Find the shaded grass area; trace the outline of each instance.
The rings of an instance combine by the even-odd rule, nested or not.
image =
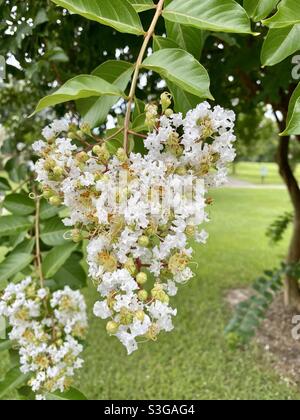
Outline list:
[[[278,172],[278,165],[275,163],[270,163],[248,162],[240,162],[235,165],[235,173],[231,177],[252,183],[262,185],[261,172],[261,168],[266,168],[267,174],[264,180],[264,184],[269,185],[277,185],[284,184]],[[296,176],[300,183],[300,167],[298,164],[295,172]]]
[[[196,277],[187,285],[182,287],[180,293],[174,300],[174,306],[178,307],[179,312],[175,322],[175,330],[171,333],[162,335],[156,343],[142,344],[138,352],[128,357],[124,349],[115,338],[108,337],[105,331],[105,322],[92,317],[92,307],[97,298],[97,294],[92,286],[85,292],[88,302],[91,319],[88,346],[85,352],[85,366],[76,385],[91,399],[267,399],[300,399],[300,392],[294,388],[289,387],[270,367],[259,349],[253,346],[247,351],[232,351],[227,348],[223,334],[224,328],[230,316],[229,310],[224,302],[224,296],[228,289],[248,285],[265,269],[276,267],[284,255],[287,244],[288,236],[279,247],[270,248],[264,233],[268,225],[277,215],[290,208],[286,191],[274,190],[227,189],[212,192],[215,202],[210,211],[212,220],[208,229],[211,235],[207,246],[196,246]],[[4,370],[6,363],[1,353],[0,377]]]

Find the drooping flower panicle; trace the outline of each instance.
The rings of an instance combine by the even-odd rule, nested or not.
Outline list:
[[[88,239],[87,256],[90,276],[96,284],[101,298],[95,305],[94,312],[96,316],[107,320],[107,332],[114,335],[126,346],[129,354],[138,349],[138,339],[156,340],[161,331],[172,331],[172,319],[178,311],[170,306],[170,297],[176,295],[178,286],[190,280],[194,276],[190,266],[193,256],[193,251],[189,244],[191,239],[204,244],[208,236],[202,225],[208,221],[206,209],[209,202],[207,198],[208,188],[222,186],[227,180],[227,165],[234,160],[235,152],[233,145],[235,138],[233,133],[235,117],[233,111],[227,111],[218,106],[212,109],[206,101],[184,116],[172,112],[168,95],[161,100],[166,114],[157,118],[157,107],[147,107],[147,124],[152,130],[143,143],[149,152],[144,155],[132,152],[128,157],[122,148],[112,156],[105,142],[94,146],[92,150],[86,151],[72,140],[71,130],[66,121],[56,121],[44,131],[45,141],[35,142],[34,149],[41,157],[36,164],[37,179],[42,185],[44,196],[54,205],[64,204],[69,210],[69,215],[64,221],[65,225],[72,227],[72,236],[74,240]]]

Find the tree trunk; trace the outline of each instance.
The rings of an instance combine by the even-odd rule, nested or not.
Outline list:
[[[295,213],[294,221],[293,234],[288,253],[287,260],[288,264],[296,263],[300,261],[300,191],[297,179],[295,177],[289,161],[289,153],[290,137],[281,137],[279,141],[277,160],[279,167],[279,171],[287,187],[294,209],[294,215]],[[288,277],[285,280],[284,301],[286,308],[300,310],[300,288],[297,278]],[[285,127],[285,121],[281,121],[277,120],[280,130],[283,131]]]

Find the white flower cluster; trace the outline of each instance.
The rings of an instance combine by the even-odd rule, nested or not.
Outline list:
[[[84,338],[87,328],[87,322],[86,307],[84,299],[80,292],[72,290],[68,287],[51,295],[48,289],[38,287],[30,276],[18,284],[9,284],[3,293],[0,300],[0,316],[7,317],[11,330],[9,338],[19,350],[21,370],[23,374],[29,374],[31,378],[28,383],[37,395],[36,399],[45,399],[46,393],[58,391],[62,392],[70,387],[76,370],[82,367],[83,361],[79,356],[84,349],[80,341]]]
[[[42,185],[45,197],[53,204],[58,205],[62,203],[68,207],[70,214],[64,221],[65,225],[73,227],[72,236],[75,242],[84,238],[89,239],[87,254],[90,275],[97,285],[101,300],[95,304],[94,312],[96,316],[109,320],[107,324],[108,333],[116,336],[126,347],[129,354],[138,348],[138,338],[156,340],[160,331],[172,331],[172,318],[177,312],[169,306],[169,297],[176,295],[178,285],[185,283],[194,276],[189,266],[192,259],[193,250],[189,245],[189,239],[193,238],[200,243],[205,243],[208,235],[200,226],[209,220],[205,208],[209,202],[207,195],[208,188],[222,185],[226,180],[228,164],[234,160],[235,152],[233,145],[235,138],[233,133],[235,114],[218,106],[212,109],[208,103],[204,102],[183,116],[166,110],[163,116],[157,118],[156,107],[147,107],[147,124],[153,128],[143,143],[149,152],[144,156],[138,153],[131,153],[128,157],[122,148],[112,156],[105,142],[95,145],[92,150],[85,151],[79,146],[71,126],[67,128],[65,122],[55,122],[44,132],[47,142],[41,141],[35,143],[34,150],[42,157],[36,164],[37,176]]]

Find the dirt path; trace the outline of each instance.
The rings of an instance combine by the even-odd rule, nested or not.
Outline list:
[[[285,190],[285,185],[271,184],[264,184],[258,185],[260,184],[254,184],[246,181],[233,178],[229,178],[228,184],[224,187],[229,188],[239,188],[258,189],[281,189]]]

